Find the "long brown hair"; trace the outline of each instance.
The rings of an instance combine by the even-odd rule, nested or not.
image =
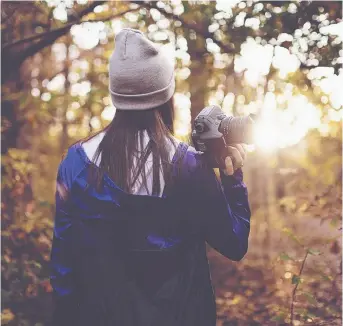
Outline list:
[[[91,179],[95,184],[98,190],[102,185],[102,183],[105,173],[125,192],[132,193],[132,189],[138,178],[141,177],[142,183],[149,194],[145,167],[148,158],[152,153],[152,195],[159,195],[161,191],[160,172],[161,172],[166,185],[171,181],[170,145],[175,146],[173,135],[173,120],[174,114],[173,97],[168,102],[158,107],[147,110],[117,110],[115,116],[111,122],[104,130],[105,134],[94,155],[92,162],[96,162],[101,154],[101,160],[98,168],[94,163],[91,170]],[[144,148],[144,130],[147,134],[149,139],[148,143]],[[136,163],[134,167],[133,163],[136,157]]]

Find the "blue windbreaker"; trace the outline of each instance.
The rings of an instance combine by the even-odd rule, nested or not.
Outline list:
[[[206,243],[231,260],[240,261],[247,252],[250,227],[250,212],[246,187],[243,182],[242,170],[236,170],[233,176],[221,175],[221,183],[217,178],[213,170],[207,166],[203,154],[180,142],[172,159],[174,181],[171,187],[165,187],[162,197],[126,194],[106,174],[101,192],[88,182],[89,168],[92,164],[79,142],[69,148],[58,169],[56,199],[56,210],[51,257],[51,283],[53,288],[54,304],[53,325],[64,326],[108,326],[214,326],[216,322],[216,308],[206,251]]]

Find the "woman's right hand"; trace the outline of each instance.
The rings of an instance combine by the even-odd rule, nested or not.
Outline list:
[[[228,146],[229,155],[225,159],[225,168],[223,171],[225,175],[233,175],[235,170],[242,167],[244,163],[246,156],[246,151],[243,146],[242,144],[236,144],[234,145]]]

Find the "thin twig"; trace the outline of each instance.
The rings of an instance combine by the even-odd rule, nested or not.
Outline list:
[[[300,283],[300,278],[302,274],[306,259],[307,259],[309,253],[308,249],[302,262],[302,264],[298,275],[299,279],[296,283],[292,293],[291,312],[291,325],[294,325],[294,305],[296,293],[298,287]]]
[[[125,15],[127,13],[137,11],[141,8],[137,7],[139,8],[132,8],[124,11],[115,15],[112,15],[108,17],[104,18],[94,19],[92,20],[82,21],[82,23],[87,22],[103,22],[118,18],[121,16]]]
[[[48,27],[48,30],[52,29],[51,28],[53,13],[55,8],[53,7],[52,7],[49,12],[47,19],[47,23],[46,23]]]
[[[6,16],[8,17],[4,17],[1,22],[2,25],[6,24],[9,19],[13,17],[14,13],[18,10],[19,6],[18,6],[14,7],[14,8],[11,13]]]
[[[69,15],[68,20],[71,20],[71,22],[59,28],[52,30],[49,31],[45,33],[41,33],[36,35],[31,36],[27,38],[16,41],[12,43],[6,44],[2,47],[2,51],[8,48],[10,48],[18,44],[29,41],[46,36],[57,34],[58,36],[61,32],[63,34],[62,35],[71,28],[71,26],[77,23],[78,21],[77,17],[82,17],[92,12],[93,12],[94,8],[99,5],[105,2],[106,1],[101,1],[93,3],[86,8],[80,11],[80,13],[76,16],[75,14]],[[37,43],[32,46],[34,46],[40,42],[37,42]],[[39,41],[43,43],[44,40]]]
[[[87,22],[96,22],[107,21],[109,20],[118,18],[126,14],[126,13],[138,10],[140,8],[136,8],[134,9],[129,9],[119,13],[118,14],[109,16],[109,17],[91,20],[82,21],[74,22],[76,21],[66,24],[59,28],[53,29],[47,32],[38,34],[10,43],[3,46],[3,50],[12,47],[16,46],[16,45],[28,42],[57,33],[64,32],[65,30],[69,30],[73,25],[79,24]]]

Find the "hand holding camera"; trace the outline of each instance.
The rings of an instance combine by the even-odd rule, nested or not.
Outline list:
[[[252,144],[253,134],[253,127],[254,123],[252,115],[245,117],[238,117],[226,116],[219,106],[210,106],[203,109],[195,119],[192,134],[193,143],[196,149],[205,153],[209,163],[214,168],[219,168],[223,170],[225,174],[232,175],[235,170],[243,166],[244,161],[246,154],[245,150],[242,145],[243,143],[248,144]]]
[[[242,144],[234,144],[236,145],[229,146],[227,147],[229,155],[226,157],[224,161],[225,165],[225,169],[223,169],[223,172],[227,175],[233,175],[234,171],[240,168],[244,165],[244,163],[246,156],[246,151]]]

